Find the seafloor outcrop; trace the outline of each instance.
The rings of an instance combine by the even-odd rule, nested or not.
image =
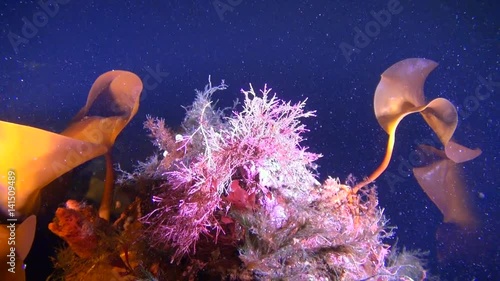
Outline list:
[[[329,178],[323,183],[318,182],[314,163],[321,155],[312,153],[302,146],[303,134],[307,131],[300,119],[314,116],[314,112],[304,110],[305,102],[294,104],[280,100],[265,87],[259,94],[251,88],[243,93],[243,102],[227,109],[217,109],[212,99],[214,92],[227,89],[224,82],[218,86],[207,85],[203,91],[198,91],[194,103],[188,108],[181,132],[175,132],[166,126],[164,120],[150,117],[144,123],[159,151],[131,173],[122,172],[120,183],[123,188],[134,188],[138,196],[117,221],[111,224],[98,218],[97,213],[85,204],[69,201],[64,208],[59,208],[50,229],[68,243],[68,248],[61,249],[54,261],[55,271],[50,280],[421,280],[426,276],[420,257],[405,251],[398,253],[383,241],[393,234],[379,206],[375,187],[365,188],[356,193],[336,179]]]

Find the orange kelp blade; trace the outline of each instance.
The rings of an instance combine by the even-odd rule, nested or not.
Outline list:
[[[103,145],[98,143],[91,143],[32,127],[1,121],[0,122],[0,166],[0,209],[5,213],[9,212],[9,217],[13,216],[28,215],[34,213],[39,205],[39,190],[55,179],[83,163],[106,152],[107,148]]]
[[[420,144],[419,149],[429,158],[437,159],[430,164],[422,167],[414,168],[413,171],[415,178],[424,191],[438,208],[443,215],[445,223],[453,223],[463,228],[472,229],[477,226],[477,219],[472,210],[469,196],[463,178],[463,168],[453,161],[448,158],[444,152],[430,146]],[[477,151],[471,150],[462,146],[470,156],[477,155]]]
[[[436,62],[430,60],[419,58],[411,58],[399,62],[393,65],[382,74],[381,79],[376,89],[374,97],[374,109],[376,117],[381,127],[386,131],[389,136],[385,156],[380,166],[365,180],[354,187],[353,192],[355,193],[361,188],[372,182],[380,176],[388,166],[391,159],[395,140],[395,133],[398,125],[403,118],[408,115],[416,112],[420,112],[429,126],[434,130],[438,137],[445,146],[448,143],[456,128],[458,120],[457,112],[454,106],[448,100],[441,98],[437,98],[426,104],[423,89],[425,81],[430,72],[437,66]]]
[[[28,215],[35,212],[39,198],[40,189],[63,174],[85,162],[108,152],[117,136],[135,114],[139,105],[139,99],[142,88],[142,82],[135,74],[124,71],[110,71],[100,76],[91,88],[86,106],[79,113],[67,129],[60,134],[50,132],[32,127],[0,121],[0,186],[0,210],[7,214],[9,207],[9,189],[15,189],[15,215]],[[98,116],[87,114],[94,102],[101,109]],[[97,100],[100,95],[103,99]],[[9,170],[13,176],[9,175]]]
[[[91,142],[98,142],[104,144],[109,149],[113,146],[117,136],[135,115],[139,106],[140,95],[143,86],[141,81],[135,74],[124,71],[111,71],[100,76],[95,82],[90,90],[86,104],[73,119],[73,123],[64,131],[60,134]],[[104,192],[99,211],[99,216],[104,219],[109,220],[111,211],[114,185],[114,175],[113,166],[110,150],[105,154],[106,158],[106,176]]]

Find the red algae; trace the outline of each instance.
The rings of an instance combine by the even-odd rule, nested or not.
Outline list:
[[[96,276],[110,276],[116,280],[404,280],[422,278],[425,274],[421,259],[408,251],[399,256],[384,240],[394,235],[379,206],[375,187],[370,186],[354,194],[351,187],[333,178],[328,178],[323,184],[318,181],[315,162],[321,155],[310,152],[302,143],[307,130],[301,120],[315,116],[315,111],[305,111],[305,100],[294,104],[278,99],[266,85],[262,91],[242,90],[243,103],[228,109],[216,109],[211,95],[228,87],[223,81],[219,86],[207,85],[203,91],[198,91],[194,102],[187,110],[180,132],[167,128],[164,120],[148,116],[145,125],[159,151],[131,173],[122,172],[121,185],[136,188],[137,199],[114,225],[101,226],[87,210],[71,201],[57,212],[50,229],[66,241],[69,247],[61,251],[55,264],[67,280],[95,280]],[[80,249],[84,240],[91,245],[88,250]]]
[[[49,229],[55,234],[67,242],[70,248],[81,258],[88,258],[92,256],[98,244],[98,237],[95,231],[98,224],[103,224],[100,218],[96,217],[95,212],[92,206],[81,205],[77,202],[73,200],[69,200],[66,204],[66,208],[58,208],[55,214],[55,218],[53,222],[48,225]]]

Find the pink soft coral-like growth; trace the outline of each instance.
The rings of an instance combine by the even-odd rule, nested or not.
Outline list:
[[[202,233],[216,238],[221,229],[220,223],[215,211],[224,210],[232,204],[238,207],[244,202],[254,205],[256,193],[269,187],[278,188],[289,188],[289,193],[299,189],[306,193],[306,187],[318,183],[309,168],[320,155],[308,152],[300,144],[303,139],[302,134],[307,131],[299,119],[314,116],[314,111],[304,111],[305,101],[293,105],[279,100],[275,95],[269,96],[271,89],[265,87],[258,96],[252,87],[247,91],[241,90],[244,95],[243,107],[240,112],[233,111],[233,115],[225,118],[221,112],[214,108],[211,98],[214,91],[226,89],[225,83],[213,88],[210,82],[203,92],[198,91],[196,100],[189,109],[183,125],[186,131],[177,137],[185,156],[168,167],[159,167],[167,181],[158,192],[158,208],[145,217],[144,221],[151,225],[150,230],[158,243],[175,249],[174,259],[194,251],[196,242]],[[245,179],[247,183],[246,189],[233,185],[232,192],[230,187],[237,174]],[[151,129],[153,133],[160,131],[156,124]],[[229,194],[229,200],[221,201],[225,193]],[[155,142],[161,144],[167,142],[160,139]]]

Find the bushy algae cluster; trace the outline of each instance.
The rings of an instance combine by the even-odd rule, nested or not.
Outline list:
[[[420,280],[426,276],[420,258],[407,252],[397,253],[383,241],[393,234],[379,206],[375,188],[370,186],[353,193],[351,187],[331,177],[321,184],[317,179],[314,161],[322,156],[308,151],[302,143],[306,129],[300,119],[314,116],[314,111],[305,111],[305,101],[294,104],[280,100],[266,86],[259,93],[252,88],[242,90],[243,102],[228,109],[218,109],[212,98],[215,92],[226,90],[227,86],[223,82],[216,87],[209,83],[203,91],[196,91],[196,99],[187,111],[180,131],[174,131],[160,118],[148,117],[144,124],[159,151],[131,173],[123,172],[119,181],[122,186],[136,188],[137,198],[115,223],[111,224],[100,218],[95,210],[82,203],[68,201],[65,207],[59,208],[50,229],[69,243],[68,247],[61,250],[54,262],[56,271],[50,280],[338,280]]]

